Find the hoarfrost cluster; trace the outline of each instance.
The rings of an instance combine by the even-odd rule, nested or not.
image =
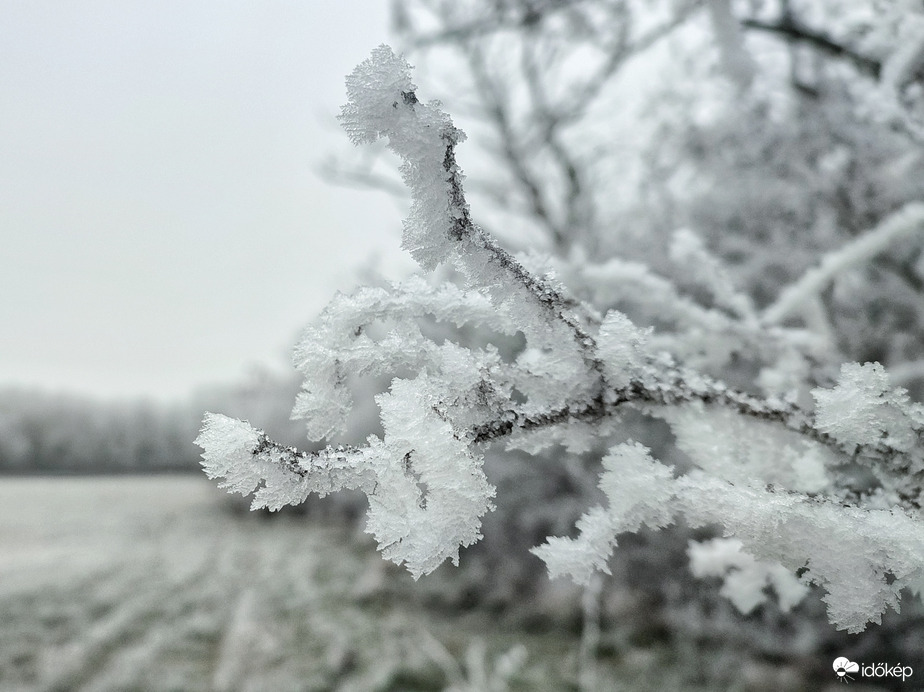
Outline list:
[[[382,45],[347,78],[348,100],[340,120],[355,144],[384,140],[402,160],[401,173],[414,198],[402,243],[425,270],[450,267],[459,281],[436,286],[423,278],[335,297],[296,348],[295,363],[306,379],[292,415],[306,419],[311,440],[329,440],[343,431],[354,402],[350,382],[357,377],[391,376],[390,390],[376,396],[384,435],[371,435],[364,446],[332,446],[306,453],[276,443],[246,422],[208,413],[199,437],[206,473],[231,491],[254,496],[253,507],[274,509],[342,489],[362,490],[369,502],[367,527],[386,557],[421,577],[481,538],[481,520],[493,507],[494,489],[482,470],[484,446],[497,443],[534,453],[558,444],[571,451],[592,449],[595,441],[614,436],[627,408],[667,422],[689,467],[664,464],[639,442],[619,441],[603,457],[599,485],[606,502],[585,512],[574,538],[552,537],[534,550],[553,576],[566,575],[586,585],[597,572],[608,572],[620,534],[671,525],[720,526],[725,537],[689,547],[692,573],[724,578],[723,594],[745,613],[766,599],[769,585],[785,610],[799,602],[812,584],[823,587],[831,623],[857,633],[898,603],[902,590],[924,591],[924,408],[890,385],[888,373],[878,364],[845,364],[835,387],[798,392],[810,365],[827,354],[824,336],[791,325],[788,315],[810,311],[819,292],[845,267],[870,259],[897,236],[923,237],[924,205],[910,205],[820,262],[761,311],[742,293],[692,230],[677,231],[669,256],[711,299],[705,306],[644,265],[614,258],[573,279],[601,294],[620,296],[670,320],[674,331],[641,330],[617,310],[601,315],[591,305],[572,298],[542,259],[513,257],[472,220],[454,150],[465,137],[437,102],[420,101],[406,61]],[[734,351],[748,353],[761,364],[760,392],[739,390],[709,374]],[[436,338],[420,325],[424,319],[525,341],[512,357],[493,343],[469,344]]]

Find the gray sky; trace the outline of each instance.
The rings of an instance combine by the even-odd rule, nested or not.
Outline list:
[[[283,363],[300,330],[338,288],[350,288],[353,270],[378,251],[392,274],[405,262],[398,248],[401,210],[381,194],[330,188],[315,173],[321,161],[346,140],[332,120],[344,98],[343,77],[376,46],[388,40],[386,3],[376,0],[214,0],[0,1],[0,385],[18,384],[112,396],[181,397],[198,384],[233,380],[255,362]]]

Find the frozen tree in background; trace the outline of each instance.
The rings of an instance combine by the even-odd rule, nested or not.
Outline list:
[[[208,413],[200,437],[206,473],[231,491],[255,494],[253,506],[274,509],[342,489],[359,489],[369,500],[367,528],[386,557],[421,577],[481,538],[481,520],[492,508],[494,489],[482,471],[482,451],[491,444],[536,454],[556,444],[574,453],[593,449],[598,441],[617,437],[627,410],[666,422],[690,465],[666,463],[637,441],[614,442],[603,457],[599,485],[605,500],[582,515],[575,538],[552,537],[534,550],[551,572],[588,584],[596,572],[607,572],[619,535],[682,521],[692,526],[721,526],[726,538],[690,548],[693,573],[724,577],[723,592],[744,612],[761,602],[769,585],[785,610],[801,600],[809,583],[823,587],[831,623],[857,633],[898,603],[900,592],[924,590],[924,406],[913,402],[878,363],[845,364],[834,386],[809,388],[812,365],[833,353],[824,333],[786,317],[810,311],[837,275],[875,259],[895,242],[920,242],[924,234],[924,205],[910,203],[818,260],[766,305],[756,305],[692,229],[674,232],[667,255],[685,281],[677,284],[639,264],[615,258],[589,267],[584,281],[602,293],[630,295],[642,311],[663,317],[670,330],[640,329],[619,310],[598,311],[591,302],[575,299],[538,259],[514,257],[472,220],[455,152],[464,136],[437,102],[421,102],[405,61],[382,45],[348,77],[342,123],[354,144],[370,144],[382,138],[402,161],[401,174],[414,199],[402,242],[425,271],[451,266],[458,282],[434,285],[421,278],[335,298],[300,342],[294,358],[305,379],[293,413],[307,421],[310,439],[329,439],[343,430],[353,404],[349,381],[356,376],[392,376],[390,389],[376,396],[383,431],[360,446],[330,446],[312,454],[281,445],[247,423]],[[503,339],[522,337],[523,345],[511,353],[490,342],[474,345],[436,337],[421,327],[424,318],[460,327],[473,325]],[[746,391],[724,382],[712,372],[730,352],[745,353],[760,365],[756,386]]]
[[[780,286],[794,282],[824,255],[854,240],[911,201],[924,199],[923,6],[909,0],[512,0],[494,1],[394,0],[394,26],[402,44],[427,71],[421,78],[465,123],[466,130],[487,156],[468,165],[470,200],[479,211],[479,222],[510,248],[539,249],[573,294],[602,310],[619,309],[640,325],[668,326],[674,315],[645,310],[629,285],[610,290],[597,280],[610,263],[631,261],[643,264],[649,274],[665,274],[694,298],[703,296],[695,277],[677,276],[672,248],[676,229],[691,228],[724,265],[727,276],[760,308],[776,300]],[[778,318],[806,322],[828,352],[813,360],[802,403],[808,403],[810,386],[830,383],[837,371],[824,365],[849,360],[882,362],[896,382],[924,396],[924,306],[919,243],[898,239],[877,256],[836,273],[813,300]],[[743,387],[753,380],[751,352],[699,353],[700,366]],[[387,183],[384,165],[343,167],[342,178]],[[699,344],[685,340],[684,360]]]

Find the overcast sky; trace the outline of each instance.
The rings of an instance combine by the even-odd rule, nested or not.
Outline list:
[[[353,270],[378,251],[388,271],[397,275],[404,259],[398,249],[401,210],[383,195],[328,187],[316,172],[322,160],[346,141],[332,119],[344,99],[343,77],[376,46],[388,40],[386,3],[379,0],[221,0],[189,2],[185,0],[33,1],[0,0],[0,386],[13,384],[120,397],[140,395],[162,399],[183,396],[202,383],[234,381],[254,362],[283,363],[300,330],[338,288],[350,288]]]

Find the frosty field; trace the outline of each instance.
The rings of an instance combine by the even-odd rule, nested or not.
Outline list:
[[[492,616],[476,609],[461,614],[435,596],[450,580],[437,574],[414,583],[406,572],[382,561],[372,544],[354,529],[302,516],[273,516],[231,511],[228,497],[205,479],[194,476],[71,478],[0,478],[0,691],[277,691],[406,692],[450,689],[454,692],[550,691],[577,690],[579,635],[562,627],[526,628],[523,618]],[[596,690],[715,690],[701,678],[706,666],[727,665],[651,642],[634,644],[618,631],[602,632]],[[784,668],[749,666],[733,659],[739,690],[809,690]]]
[[[506,629],[481,614],[461,616],[430,610],[401,595],[414,587],[405,573],[385,567],[377,553],[350,530],[288,515],[271,519],[228,511],[226,496],[204,479],[181,477],[0,479],[0,690],[390,690],[489,689],[491,674],[523,664],[509,689],[566,689],[573,676],[576,639],[559,635],[531,635]],[[642,657],[644,669],[655,662]]]

